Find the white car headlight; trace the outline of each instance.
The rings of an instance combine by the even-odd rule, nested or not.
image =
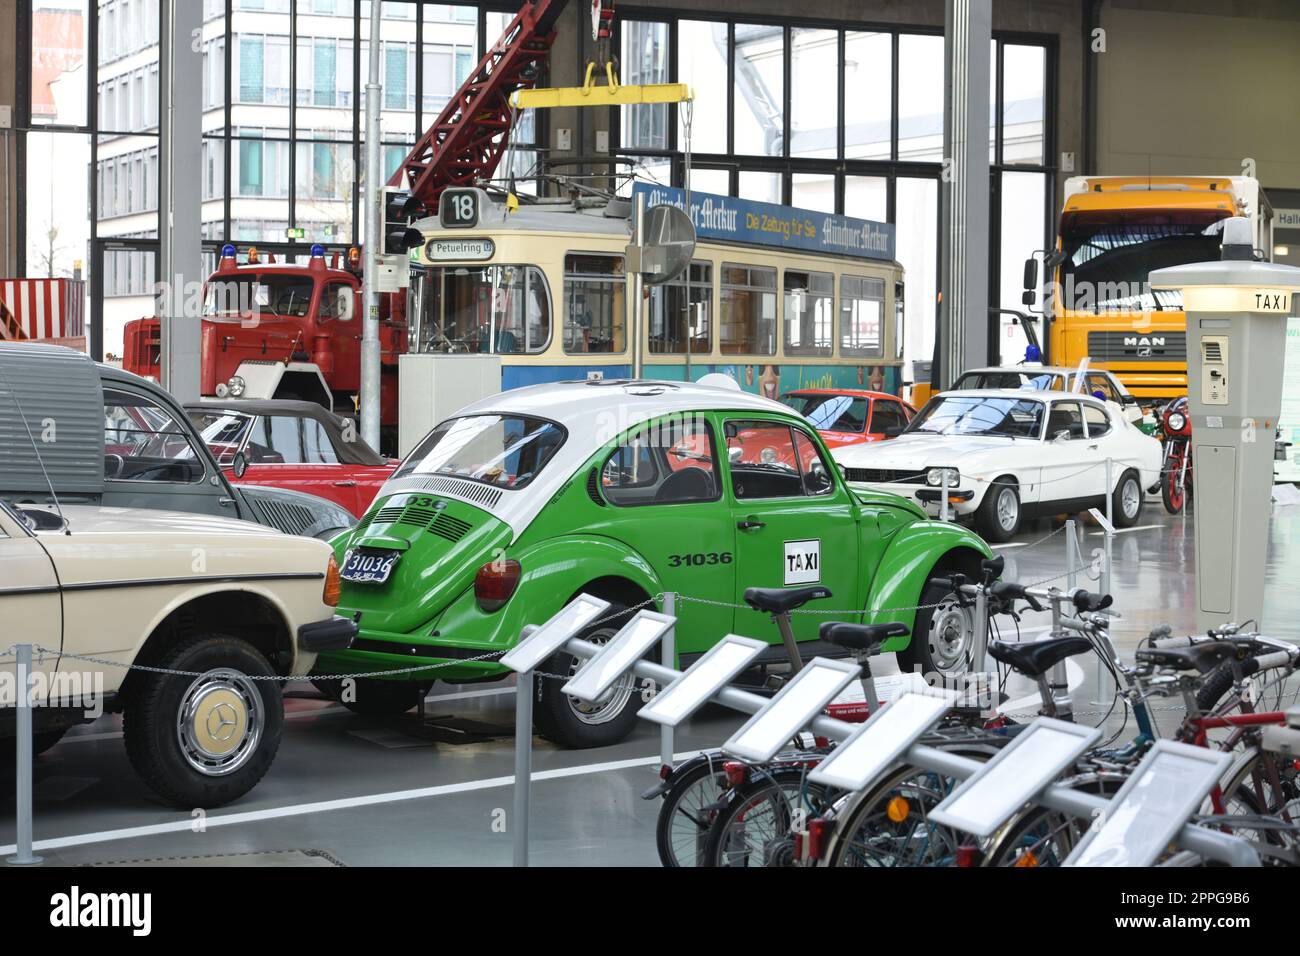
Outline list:
[[[952,487],[957,485],[959,481],[959,473],[957,469],[953,468],[940,468],[932,468],[927,471],[926,480],[928,485],[936,487],[943,485],[946,475],[947,481],[946,487]]]

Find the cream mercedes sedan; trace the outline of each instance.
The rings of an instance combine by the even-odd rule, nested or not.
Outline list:
[[[86,506],[15,505],[0,499],[0,736],[13,737],[17,682],[14,644],[29,643],[41,647],[29,684],[38,752],[54,745],[69,727],[108,712],[122,711],[126,754],[142,781],[169,803],[187,808],[219,806],[247,793],[269,769],[278,748],[284,716],[281,681],[266,678],[307,674],[320,651],[348,648],[357,630],[354,621],[333,615],[339,588],[338,570],[327,544],[238,520],[167,511]]]

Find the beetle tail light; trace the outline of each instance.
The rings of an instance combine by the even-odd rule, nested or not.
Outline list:
[[[738,761],[728,761],[724,763],[724,773],[729,787],[736,788],[744,784],[747,778],[748,768],[745,763]]]
[[[521,577],[521,567],[518,561],[511,559],[492,561],[479,568],[475,576],[474,589],[476,601],[480,609],[486,612],[493,612],[504,606],[516,591]]]
[[[333,554],[331,554],[328,561],[322,598],[324,604],[331,607],[337,607],[339,602],[341,590],[341,579],[338,565]]]

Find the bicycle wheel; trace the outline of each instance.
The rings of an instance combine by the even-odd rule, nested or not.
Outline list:
[[[727,804],[718,814],[709,831],[701,864],[707,867],[777,867],[794,865],[794,830],[825,809],[831,790],[808,782],[806,767],[777,768],[760,775],[732,793]]]
[[[1269,816],[1291,825],[1300,823],[1300,773],[1293,758],[1256,749],[1254,753],[1231,769],[1222,789],[1222,802],[1226,816]],[[1272,828],[1253,828],[1237,826],[1230,828],[1233,833],[1252,840],[1280,845],[1295,845],[1296,839],[1294,831]]]
[[[661,862],[664,867],[692,867],[700,865],[709,829],[718,810],[709,808],[721,802],[726,793],[726,778],[723,759],[703,761],[685,770],[663,799],[656,826],[656,845]]]
[[[955,865],[958,848],[968,842],[961,833],[930,821],[929,814],[954,788],[956,781],[912,766],[902,766],[888,775],[883,782],[865,794],[847,814],[824,864],[829,866],[852,867],[947,866]]]
[[[1081,835],[1079,822],[1056,811],[1040,807],[1031,810],[1011,824],[988,852],[982,865],[994,867],[1056,867],[1062,865]]]

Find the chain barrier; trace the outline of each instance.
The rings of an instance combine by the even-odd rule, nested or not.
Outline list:
[[[321,681],[379,678],[408,674],[418,674],[471,663],[491,662],[503,655],[507,649],[499,649],[468,657],[392,669],[331,674],[285,675],[245,675],[249,680],[285,683],[304,680]],[[43,663],[47,657],[156,674],[194,679],[202,677],[205,673],[134,663],[127,663],[109,658],[51,648],[34,643],[35,664]],[[910,606],[883,608],[824,609],[816,608],[795,608],[787,613],[819,616],[857,616],[869,611],[874,616],[936,609],[950,604],[947,600]],[[652,597],[594,620],[589,628],[612,622],[644,608],[660,604],[666,595],[663,591]],[[679,601],[734,610],[752,609],[746,604],[692,596],[678,593]],[[1088,567],[1079,567],[1025,586],[1036,588],[1056,580],[1085,572]],[[1064,530],[1063,526],[1026,547],[1033,547],[1050,539]],[[9,657],[16,653],[17,644],[10,644],[0,656]],[[536,672],[542,677],[567,680],[569,675],[559,675]]]

